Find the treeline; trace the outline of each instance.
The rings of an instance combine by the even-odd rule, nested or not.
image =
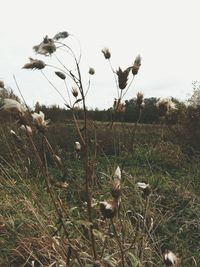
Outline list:
[[[92,120],[99,121],[119,121],[130,122],[132,123],[137,122],[140,116],[140,122],[145,124],[160,123],[160,118],[159,113],[156,105],[158,98],[153,97],[151,98],[146,98],[144,101],[144,108],[140,111],[135,98],[125,101],[125,112],[121,113],[114,113],[112,108],[101,110],[97,108],[88,110],[88,118]],[[37,102],[35,106],[35,112],[44,111],[45,117],[51,119],[52,122],[64,122],[68,121],[73,120],[72,113],[68,108],[61,108],[56,105],[49,106],[41,105]],[[168,121],[173,124],[178,123],[179,119],[181,115],[181,110],[186,106],[181,102],[173,98],[172,100],[176,103],[177,109],[167,117]],[[83,113],[82,109],[76,108],[75,112],[78,119],[83,120]],[[139,115],[141,111],[141,116]]]

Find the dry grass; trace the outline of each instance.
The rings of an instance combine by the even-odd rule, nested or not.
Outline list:
[[[109,156],[100,156],[95,169],[93,190],[92,213],[94,224],[94,233],[98,258],[101,266],[121,266],[121,254],[119,246],[119,239],[124,252],[125,266],[162,266],[162,261],[161,247],[165,246],[178,253],[182,260],[182,266],[197,266],[199,260],[198,253],[198,238],[199,224],[198,217],[200,213],[199,200],[195,190],[198,173],[196,162],[192,165],[188,163],[179,149],[171,143],[159,142],[155,145],[136,145],[134,154],[125,154]],[[1,248],[2,266],[19,266],[31,266],[34,262],[35,266],[61,266],[68,261],[68,266],[99,266],[94,262],[91,252],[89,237],[89,223],[87,217],[86,200],[84,192],[84,170],[80,158],[73,162],[69,159],[74,151],[62,152],[62,159],[70,173],[62,178],[54,165],[49,164],[49,171],[54,181],[52,185],[55,192],[65,208],[64,219],[69,236],[67,237],[59,226],[56,213],[44,182],[39,170],[34,170],[35,162],[28,166],[28,173],[20,162],[19,157],[15,157],[15,161],[5,162],[1,157],[1,229]],[[114,219],[114,227],[110,220],[103,221],[100,212],[98,202],[111,198],[110,191],[115,166],[124,160],[124,156],[126,160],[124,167],[122,187],[122,200],[119,217]],[[143,193],[137,186],[137,182],[145,182],[150,184],[152,190],[150,195],[145,197]],[[10,147],[10,154],[14,151],[10,146],[10,142],[4,143],[5,147]],[[185,159],[185,171],[182,170],[181,163]],[[111,130],[106,130],[103,141],[107,138],[107,132]],[[67,182],[69,187],[63,187],[63,182]],[[5,130],[5,137],[10,138]],[[18,155],[22,153],[18,147]],[[73,131],[71,131],[71,138],[73,138]],[[70,136],[70,128],[67,131]],[[62,150],[66,147],[60,147]]]

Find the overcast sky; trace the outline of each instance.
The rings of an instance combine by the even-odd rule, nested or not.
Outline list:
[[[131,65],[138,53],[142,56],[142,66],[126,97],[128,99],[134,97],[138,91],[143,91],[146,97],[162,97],[171,96],[181,99],[187,99],[192,94],[192,82],[200,79],[200,39],[199,35],[200,17],[199,13],[200,7],[200,0],[125,0],[121,1],[113,0],[70,0],[59,0],[55,1],[45,0],[1,0],[0,31],[1,35],[0,48],[0,78],[17,93],[16,86],[13,79],[13,73],[19,84],[27,103],[32,106],[38,101],[45,104],[57,104],[62,105],[63,101],[42,76],[40,71],[31,71],[20,69],[28,60],[29,56],[47,61],[44,56],[35,55],[31,47],[40,43],[46,34],[51,37],[60,31],[68,31],[79,39],[82,49],[82,62],[81,66],[85,85],[88,78],[87,72],[89,67],[94,67],[96,72],[92,78],[91,87],[88,97],[88,107],[106,108],[112,105],[116,92],[115,82],[107,61],[104,58],[101,52],[102,48],[108,47],[112,55],[111,59],[113,67],[116,69],[120,66],[124,68]],[[55,78],[52,71],[45,71],[51,81],[55,82],[61,92],[66,94],[62,81]],[[58,53],[60,57],[68,64],[66,54]],[[72,43],[76,49],[77,43]],[[67,38],[65,42],[71,42]]]

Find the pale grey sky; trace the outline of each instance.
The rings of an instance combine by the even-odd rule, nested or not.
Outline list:
[[[17,92],[13,77],[15,75],[25,98],[29,105],[33,105],[37,101],[46,104],[57,104],[62,105],[62,100],[41,75],[39,71],[22,70],[21,67],[28,62],[28,57],[39,58],[48,62],[44,56],[35,55],[32,46],[40,43],[43,37],[47,34],[51,37],[59,31],[68,31],[79,39],[82,49],[82,68],[85,84],[88,77],[87,72],[89,67],[95,67],[96,73],[92,78],[91,88],[88,97],[88,107],[106,108],[112,105],[116,92],[115,83],[107,61],[103,57],[101,49],[105,47],[109,48],[112,54],[111,60],[114,68],[131,66],[138,53],[142,55],[142,66],[126,97],[128,99],[134,97],[138,91],[143,91],[146,97],[154,96],[159,97],[173,96],[185,100],[192,92],[192,81],[200,79],[200,40],[199,33],[200,17],[199,13],[200,7],[200,0],[125,0],[121,1],[113,0],[59,0],[55,1],[45,0],[1,0],[0,31],[1,36],[0,49],[0,78]],[[61,91],[65,94],[64,88],[61,80],[55,79],[53,73],[47,71],[48,78],[54,81]],[[63,57],[66,63],[67,58]]]

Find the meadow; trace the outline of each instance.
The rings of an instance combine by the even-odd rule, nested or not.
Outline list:
[[[161,139],[161,127],[148,126],[139,126],[133,145],[131,138],[136,125],[123,126],[118,124],[111,127],[104,124],[95,123],[99,126],[90,126],[91,161],[93,167],[91,184],[92,192],[92,212],[97,253],[100,258],[101,265],[94,265],[91,252],[88,230],[90,225],[87,218],[86,205],[87,199],[84,186],[84,166],[81,153],[77,158],[73,147],[78,138],[74,126],[61,124],[50,126],[46,135],[56,152],[62,160],[62,165],[57,167],[51,153],[42,147],[41,141],[38,137],[34,140],[41,156],[48,164],[47,170],[51,181],[51,186],[62,205],[67,234],[67,238],[59,224],[59,219],[54,208],[41,172],[25,135],[20,135],[20,141],[10,134],[11,125],[4,125],[1,129],[1,157],[0,161],[1,165],[1,218],[1,266],[120,266],[120,258],[119,239],[124,252],[126,266],[163,266],[162,249],[166,248],[176,252],[181,259],[181,266],[199,266],[200,262],[199,242],[200,214],[199,198],[200,184],[199,158],[197,156],[191,159],[183,153],[179,146],[166,139],[170,134],[165,130],[167,136]],[[119,217],[115,219],[114,228],[108,219],[103,220],[98,203],[111,197],[110,189],[112,185],[113,175],[118,164],[122,171],[122,181],[121,204]],[[151,189],[146,195],[145,191],[138,187],[137,182],[149,184]],[[78,254],[79,260],[77,260],[76,255],[69,251],[69,239]],[[117,230],[118,238],[114,237]],[[68,256],[69,264],[65,263]]]
[[[170,113],[177,109],[171,99],[159,100],[157,106],[160,124],[141,124],[140,119],[145,108],[143,93],[137,93],[136,102],[139,111],[136,123],[115,122],[114,120],[107,122],[91,121],[87,115],[86,98],[89,87],[85,90],[83,86],[79,59],[68,45],[63,44],[60,40],[68,37],[68,32],[62,32],[51,38],[45,37],[41,44],[34,46],[35,53],[45,56],[53,55],[60,46],[65,48],[74,61],[76,71],[72,72],[57,58],[61,68],[55,67],[57,77],[66,85],[66,79],[70,78],[77,88],[68,91],[68,102],[64,102],[67,109],[71,111],[73,122],[59,123],[50,122],[40,110],[30,110],[21,94],[21,100],[5,91],[5,95],[1,94],[0,110],[1,114],[0,135],[0,266],[11,267],[25,266],[36,267],[64,267],[68,266],[79,267],[128,267],[179,266],[183,267],[200,266],[200,179],[200,171],[199,167],[200,157],[198,147],[192,146],[193,132],[198,133],[199,128],[188,126],[189,132],[184,130],[185,124],[167,124]],[[124,71],[120,68],[115,72],[110,62],[115,79],[118,97],[114,101],[112,109],[113,114],[122,114],[126,108],[124,97],[141,65],[141,57],[137,56],[132,66],[127,67]],[[40,71],[47,80],[44,70],[49,65],[40,60],[32,59],[22,68]],[[106,60],[110,61],[111,54],[108,49],[103,49],[102,53]],[[83,120],[78,120],[76,113],[77,109],[83,113]],[[94,69],[89,68],[89,76],[94,75]],[[4,89],[4,84],[0,81],[0,88]],[[134,77],[128,83],[129,75]],[[51,87],[58,89],[50,82]],[[199,118],[195,108],[195,114]],[[193,125],[197,125],[195,120]]]

